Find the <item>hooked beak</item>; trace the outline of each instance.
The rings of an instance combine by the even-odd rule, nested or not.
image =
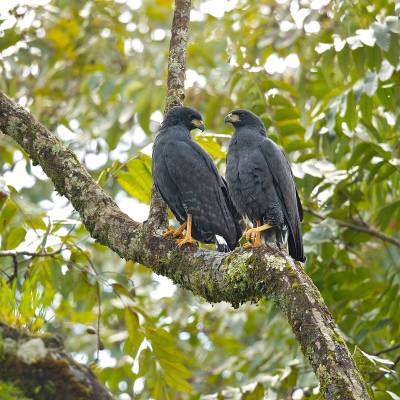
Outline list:
[[[239,121],[240,120],[238,115],[230,113],[224,118],[224,122],[227,123],[232,123],[232,124]]]
[[[191,122],[192,122],[193,126],[195,126],[195,127],[203,132],[204,132],[205,128],[204,123],[202,120],[197,119],[193,119]]]

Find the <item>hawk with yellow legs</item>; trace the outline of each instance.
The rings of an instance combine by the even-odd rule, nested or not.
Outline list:
[[[194,109],[187,107],[175,107],[166,114],[154,143],[152,162],[152,168],[153,180],[156,188],[180,224],[179,228],[175,230],[170,227],[163,235],[176,237],[178,246],[189,244],[197,244],[196,240],[206,243],[217,243],[219,251],[228,251],[234,249],[237,245],[242,233],[239,223],[239,217],[231,200],[226,183],[219,174],[211,158],[191,137],[191,130],[198,128],[203,131],[204,127],[201,115]]]
[[[305,262],[301,228],[301,222],[303,218],[302,206],[296,189],[292,172],[289,164],[283,152],[271,139],[267,138],[265,128],[260,118],[251,112],[239,109],[233,111],[226,116],[225,122],[232,124],[235,130],[230,143],[227,158],[226,178],[232,199],[240,214],[250,219],[254,226],[245,233],[246,238],[250,243],[245,247],[258,247],[262,245],[261,237],[267,242],[276,242],[280,248],[288,240],[289,254],[296,260]]]

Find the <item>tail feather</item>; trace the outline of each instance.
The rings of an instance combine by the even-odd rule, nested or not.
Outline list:
[[[301,262],[305,262],[306,261],[306,257],[304,255],[304,251],[302,237],[301,228],[299,224],[295,224],[297,225],[293,229],[289,229],[288,245],[289,249],[289,253],[292,258],[296,260]]]
[[[217,244],[217,251],[226,253],[231,251],[232,250],[229,246],[224,238],[218,235],[216,235],[215,238],[215,240]]]
[[[272,243],[277,244],[279,248],[281,248],[285,246],[287,242],[287,229],[286,227],[280,228],[282,227],[273,227],[271,228],[261,232],[261,236],[265,244],[266,243]]]

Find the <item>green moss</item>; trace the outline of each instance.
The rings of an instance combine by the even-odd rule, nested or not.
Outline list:
[[[77,379],[73,379],[74,371],[66,360],[47,358],[34,364],[34,366],[22,363],[18,363],[15,359],[7,359],[0,366],[0,376],[16,386],[20,386],[19,383],[23,384],[23,389],[26,395],[31,396],[38,400],[53,399],[56,392],[64,392],[69,394],[64,398],[82,400],[88,398],[92,394],[91,387],[87,386],[83,381]],[[10,400],[20,399],[18,397],[11,397]],[[18,370],[14,369],[17,362]],[[82,373],[77,370],[76,374]],[[21,397],[22,400],[27,398]],[[0,400],[4,400],[2,396]]]
[[[336,332],[335,331],[335,330],[332,331],[334,332],[333,339],[334,341],[340,344],[344,347],[346,347],[346,344],[344,340],[341,335]]]
[[[53,155],[57,155],[58,153],[64,151],[65,149],[65,147],[60,141],[53,146],[51,148],[51,152]]]
[[[57,335],[51,334],[46,332],[39,335],[37,336],[40,337],[42,339],[45,344],[47,348],[63,348],[63,341],[61,337]]]
[[[250,278],[248,273],[249,269],[253,268],[253,265],[256,259],[251,253],[241,253],[226,257],[224,261],[223,268],[225,269],[227,284],[228,282],[228,292],[230,292],[230,301],[234,307],[238,307],[242,303],[247,300],[251,300],[254,296],[254,284]]]
[[[19,136],[25,132],[27,128],[26,126],[21,119],[15,116],[10,116],[10,117],[8,121],[7,134],[8,134],[12,137],[18,141],[18,136]]]
[[[2,381],[0,381],[0,389],[1,399],[4,400],[31,400],[31,398],[26,397],[22,391],[11,383]]]

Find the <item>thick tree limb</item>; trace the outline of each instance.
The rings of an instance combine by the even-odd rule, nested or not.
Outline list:
[[[24,393],[26,397],[57,400],[112,400],[112,396],[106,388],[100,384],[94,374],[89,368],[74,361],[63,349],[63,345],[59,338],[52,336],[32,336],[0,323],[0,378],[5,381],[10,382]]]
[[[171,36],[169,52],[168,69],[167,88],[166,107],[165,112],[168,112],[173,106],[182,106],[185,96],[184,85],[185,81],[186,61],[186,51],[189,33],[189,28],[191,4],[191,0],[175,0],[175,8],[171,31]]]
[[[171,30],[171,35],[169,52],[166,105],[165,112],[168,112],[173,106],[182,106],[185,95],[184,86],[185,82],[186,60],[186,51],[189,33],[189,28],[191,4],[191,0],[175,0],[175,8]],[[166,227],[168,222],[166,205],[153,185],[151,196],[150,211],[148,222],[154,227]]]
[[[383,241],[394,245],[400,248],[400,240],[392,236],[386,234],[370,226],[366,225],[362,225],[359,223],[351,223],[337,219],[334,219],[338,226],[351,229],[360,232],[366,233]],[[310,214],[321,220],[327,219],[325,216],[309,208],[305,208],[305,211]]]
[[[168,277],[176,283],[211,302],[227,301],[236,307],[247,301],[256,301],[265,297],[273,300],[285,314],[301,346],[303,352],[309,360],[321,384],[321,389],[326,399],[364,400],[369,398],[365,384],[331,315],[317,289],[301,267],[290,258],[262,248],[247,252],[240,249],[228,254],[194,248],[178,249],[173,239],[163,239],[160,230],[154,231],[146,224],[140,224],[132,220],[120,210],[113,200],[99,187],[79,162],[73,152],[65,147],[59,139],[33,118],[31,114],[0,93],[0,130],[18,142],[36,164],[40,164],[44,171],[53,182],[57,191],[67,197],[80,214],[82,221],[94,239],[108,247],[125,259],[139,262],[151,268],[154,272]]]

